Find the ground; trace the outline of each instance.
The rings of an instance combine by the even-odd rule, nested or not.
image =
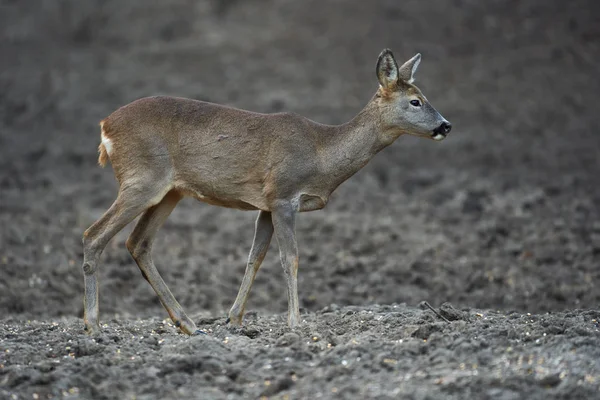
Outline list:
[[[7,319],[0,330],[5,350],[2,394],[16,393],[23,398],[53,394],[59,397],[104,399],[113,398],[161,399],[172,398],[228,399],[270,397],[274,398],[411,399],[462,399],[466,398],[531,399],[561,398],[590,399],[598,397],[600,346],[598,327],[599,311],[575,311],[539,315],[456,309],[445,302],[440,313],[446,321],[427,311],[405,305],[328,307],[303,315],[304,321],[299,329],[292,331],[286,329],[283,316],[262,316],[251,314],[246,328],[238,329],[225,326],[225,318],[200,318],[199,323],[208,335],[189,337],[179,334],[169,321],[152,318],[140,320],[113,319],[105,324],[102,335],[91,339],[81,334],[81,322],[71,317],[44,322]]]
[[[598,64],[600,60],[600,25],[595,1],[381,1],[144,1],[64,1],[2,1],[0,9],[0,398],[257,398],[388,398],[441,399],[594,398],[600,396],[600,217],[600,140],[597,130]],[[180,204],[159,234],[154,249],[155,262],[180,303],[208,334],[190,338],[179,335],[123,245],[131,226],[115,237],[103,254],[100,273],[100,310],[104,333],[93,339],[82,334],[83,289],[81,235],[113,202],[117,186],[110,168],[97,167],[98,122],[118,107],[145,95],[166,94],[206,100],[260,112],[292,111],[324,123],[344,123],[360,110],[376,90],[375,61],[382,48],[390,47],[400,61],[422,53],[416,82],[434,106],[454,125],[450,136],[440,143],[411,137],[402,137],[336,191],[325,210],[300,215],[297,228],[300,251],[299,290],[303,324],[295,331],[285,327],[287,296],[274,242],[252,290],[244,328],[227,327],[224,319],[239,287],[251,241],[255,213],[216,208],[187,199]],[[448,322],[420,304],[427,300]]]

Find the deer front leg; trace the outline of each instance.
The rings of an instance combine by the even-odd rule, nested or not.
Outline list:
[[[273,234],[273,225],[270,212],[260,211],[256,220],[255,227],[255,233],[244,276],[236,299],[229,313],[227,322],[236,325],[241,325],[247,300],[253,283],[257,273],[266,254]]]
[[[272,212],[272,219],[277,240],[279,247],[281,261],[286,280],[288,297],[288,324],[290,328],[297,327],[300,321],[299,314],[299,305],[297,289],[298,253],[295,231],[295,219],[297,210],[291,203],[287,202],[277,206]]]

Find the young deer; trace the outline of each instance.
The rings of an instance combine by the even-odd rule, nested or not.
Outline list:
[[[241,325],[249,292],[275,232],[287,285],[288,301],[288,325],[293,328],[299,324],[299,306],[297,288],[298,252],[295,233],[296,213],[322,209],[335,189],[364,166],[378,152],[395,141],[402,133],[441,140],[450,132],[451,126],[430,104],[418,88],[411,82],[422,57],[418,53],[399,68],[391,51],[385,48],[379,56],[376,71],[380,87],[363,110],[349,122],[338,126],[323,125],[292,113],[261,114],[189,99],[166,97],[143,98],[120,108],[101,122],[100,165],[104,166],[109,158],[120,186],[117,198],[107,212],[83,234],[85,296],[84,301],[84,320],[87,333],[99,332],[98,289],[97,272],[99,257],[110,239],[140,214],[142,215],[126,243],[143,276],[151,285],[176,326],[187,334],[201,333],[176,300],[156,269],[151,256],[152,243],[156,233],[180,200],[187,195],[210,204],[245,210],[258,210],[253,243],[238,295],[229,313],[229,323]]]

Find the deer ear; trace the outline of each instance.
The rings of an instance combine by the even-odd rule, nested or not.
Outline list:
[[[401,66],[399,70],[399,78],[411,84],[414,80],[414,75],[420,63],[421,59],[421,54],[417,52],[417,54]]]
[[[386,88],[390,88],[396,84],[399,74],[398,66],[392,52],[388,49],[384,49],[380,54],[378,60],[376,70],[377,76],[380,83],[382,87]]]

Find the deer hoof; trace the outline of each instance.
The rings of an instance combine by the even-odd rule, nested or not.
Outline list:
[[[227,324],[231,326],[240,327],[242,326],[242,318],[237,317],[233,317],[229,316],[226,321],[226,325]]]
[[[101,332],[100,328],[98,324],[87,324],[87,322],[84,326],[84,330],[87,335],[92,336],[99,334]]]

